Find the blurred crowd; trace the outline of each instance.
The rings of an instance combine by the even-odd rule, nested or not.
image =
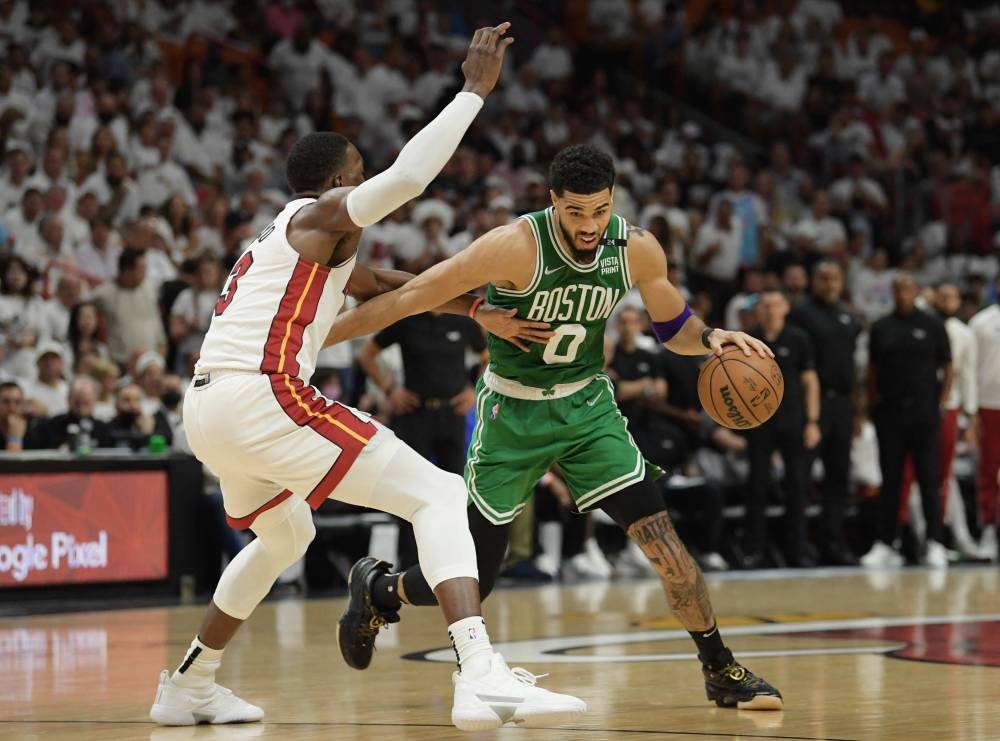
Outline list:
[[[205,0],[113,0],[80,2],[3,0],[0,4],[0,429],[6,449],[159,446],[186,449],[179,407],[221,286],[242,251],[289,198],[283,160],[298,137],[315,130],[339,130],[358,145],[369,173],[379,171],[460,86],[459,66],[472,28],[511,19],[516,40],[500,85],[451,161],[423,196],[363,233],[359,260],[417,273],[462,249],[483,232],[550,203],[545,172],[553,153],[570,143],[591,142],[614,154],[617,167],[616,212],[657,235],[666,250],[672,277],[700,316],[716,325],[750,330],[763,322],[761,296],[782,288],[791,307],[817,288],[810,280],[818,264],[832,260],[842,271],[841,301],[860,328],[854,359],[859,380],[867,376],[869,327],[899,307],[894,287],[901,275],[916,276],[922,309],[965,322],[997,301],[1000,188],[1000,13],[995,7],[904,18],[874,16],[861,4],[806,0],[682,4],[657,0],[515,1],[487,4],[426,0],[221,2]],[[674,488],[713,482],[722,487],[720,511],[748,476],[745,438],[705,423],[690,387],[690,367],[653,372],[646,395],[672,408],[650,444],[670,451]],[[358,344],[324,350],[315,382],[328,395],[393,415],[354,361]],[[851,482],[871,492],[881,483],[875,435],[860,384],[852,383],[855,451]],[[644,341],[644,313],[618,316],[607,341],[612,372],[616,347]],[[959,404],[959,457],[975,463],[978,435],[976,402]],[[713,542],[701,549],[716,568],[749,557]],[[970,507],[973,536],[995,524],[996,508]],[[578,550],[604,572],[589,523]]]

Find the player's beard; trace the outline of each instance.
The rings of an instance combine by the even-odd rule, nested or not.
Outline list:
[[[560,222],[559,227],[571,255],[577,262],[584,264],[592,263],[596,258],[597,252],[600,245],[600,236],[599,234],[593,248],[582,250],[577,248],[575,240],[571,234],[569,234]]]

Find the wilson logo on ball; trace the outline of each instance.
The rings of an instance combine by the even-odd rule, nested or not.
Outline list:
[[[743,416],[736,404],[728,385],[720,387],[719,391],[726,408],[726,415],[732,422],[734,426],[741,428],[748,428],[753,426],[750,421]]]

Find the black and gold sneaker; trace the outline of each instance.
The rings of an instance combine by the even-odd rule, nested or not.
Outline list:
[[[702,667],[707,697],[719,707],[749,710],[783,710],[782,696],[779,691],[762,678],[757,676],[736,661],[727,649],[721,657],[728,660],[719,668],[712,668],[704,663]]]
[[[349,602],[338,622],[337,636],[340,649],[345,662],[351,667],[360,670],[366,669],[371,661],[375,646],[375,640],[380,629],[391,623],[400,622],[399,612],[379,610],[374,604],[372,598],[372,589],[376,578],[389,572],[392,566],[384,561],[369,557],[365,557],[356,562],[351,569],[348,576]]]

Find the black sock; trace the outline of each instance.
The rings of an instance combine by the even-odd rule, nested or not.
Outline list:
[[[688,631],[698,648],[698,656],[702,663],[711,669],[719,669],[733,662],[733,655],[726,647],[716,624],[708,631]]]
[[[372,589],[372,598],[374,606],[378,609],[383,611],[394,612],[399,610],[402,604],[398,595],[397,582],[400,574],[389,574],[377,576]]]

